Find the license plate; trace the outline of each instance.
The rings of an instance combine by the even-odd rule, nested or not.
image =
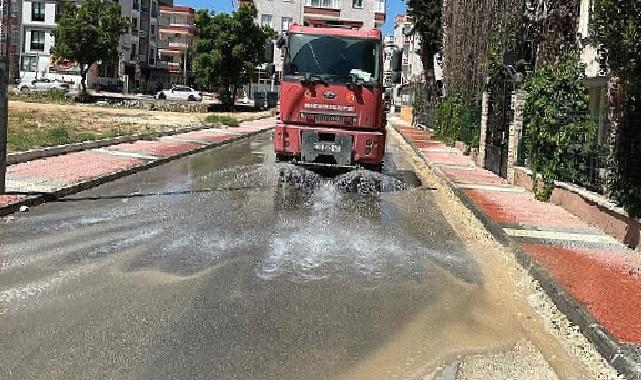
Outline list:
[[[332,143],[315,143],[313,147],[315,151],[320,152],[338,153],[342,150],[341,149],[340,145]]]

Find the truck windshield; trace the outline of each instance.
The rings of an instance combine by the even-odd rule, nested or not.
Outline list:
[[[358,77],[371,84],[380,84],[380,63],[378,57],[380,53],[380,42],[372,39],[353,38],[336,36],[326,36],[299,34],[290,34],[288,51],[285,59],[284,76],[289,77],[300,77],[307,73],[330,83],[346,83],[351,80],[352,73],[356,73]]]

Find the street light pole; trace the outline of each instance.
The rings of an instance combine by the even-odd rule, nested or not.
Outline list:
[[[7,147],[8,123],[8,89],[9,77],[10,59],[9,55],[10,51],[10,43],[11,25],[10,21],[11,7],[11,0],[3,0],[2,28],[5,30],[5,37],[3,49],[0,53],[0,194],[6,193],[6,185]]]

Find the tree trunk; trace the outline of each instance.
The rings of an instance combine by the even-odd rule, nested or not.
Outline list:
[[[88,100],[88,96],[86,84],[86,78],[88,70],[88,65],[86,70],[82,67],[85,65],[81,66],[81,93],[80,100],[83,104],[84,103]]]
[[[420,56],[426,81],[425,86],[426,91],[425,98],[429,108],[432,108],[436,101],[436,83],[434,63],[434,58],[435,52],[430,51],[422,48]]]

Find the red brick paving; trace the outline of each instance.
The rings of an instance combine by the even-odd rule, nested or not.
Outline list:
[[[112,173],[129,169],[133,167],[143,165],[144,161],[136,158],[111,155],[104,152],[84,151],[26,162],[9,166],[7,171],[9,180],[18,181],[17,189],[28,190],[32,188],[40,190],[44,186],[54,187],[69,185],[107,175]],[[169,139],[153,140],[155,141],[140,141],[129,143],[113,145],[108,148],[116,151],[138,153],[162,157],[170,157],[202,148],[202,144]],[[247,122],[238,128],[224,128],[194,131],[175,136],[179,138],[205,140],[211,143],[220,143],[228,140],[238,135],[242,135],[271,127],[274,123],[274,119]],[[15,196],[2,196],[0,200],[0,204],[15,200]]]
[[[139,153],[161,157],[169,157],[185,153],[196,149],[202,147],[202,145],[189,142],[177,141],[179,140],[173,141],[169,139],[163,139],[165,140],[153,141],[137,141],[133,143],[122,144],[111,146],[110,149],[125,152]]]
[[[459,165],[472,166],[473,162],[469,156],[465,156],[459,152],[447,152],[435,151],[428,149],[421,149],[423,156],[428,160],[433,163],[440,164]]]
[[[476,167],[472,170],[468,168],[463,169],[452,167],[442,167],[441,170],[446,177],[451,180],[458,183],[475,184],[507,184],[508,182],[506,179],[502,178],[487,170]]]
[[[544,268],[557,283],[561,284],[574,299],[585,305],[586,310],[619,341],[641,345],[641,257],[629,251],[614,251],[606,249],[566,248],[546,242],[537,244],[521,244],[523,251]],[[473,204],[497,224],[511,227],[515,225],[530,228],[592,233],[601,234],[601,232],[559,206],[537,201],[531,193],[467,189],[463,191]],[[412,144],[421,150],[426,161],[439,166],[443,174],[455,183],[482,184],[507,184],[506,180],[489,171],[479,168],[472,170],[441,166],[445,164],[459,164],[472,161],[463,155],[420,149],[436,146],[445,146],[439,142],[422,140],[426,133],[398,124],[393,126]]]
[[[25,196],[19,195],[0,195],[0,205],[9,205],[7,204],[15,203],[25,198]]]
[[[175,136],[179,139],[194,140],[202,140],[207,141],[214,144],[224,142],[234,137],[231,135],[214,131],[208,130],[202,130],[198,131],[194,131],[182,134]]]
[[[9,176],[24,178],[31,178],[43,180],[51,180],[64,183],[74,183],[97,177],[117,171],[125,170],[143,164],[140,160],[129,158],[111,156],[106,154],[89,151],[83,151],[39,160],[35,160],[9,166],[7,170]]]
[[[555,281],[560,283],[578,300],[584,304],[590,313],[621,341],[629,343],[641,344],[641,258],[622,252],[601,252],[593,250],[561,248],[535,244],[524,244],[523,249],[551,274]]]
[[[552,204],[537,201],[531,193],[526,192],[522,193],[466,189],[465,192],[469,199],[495,222],[504,225],[518,225],[526,227],[543,227],[547,229],[556,228],[581,232],[597,230],[560,207]]]

